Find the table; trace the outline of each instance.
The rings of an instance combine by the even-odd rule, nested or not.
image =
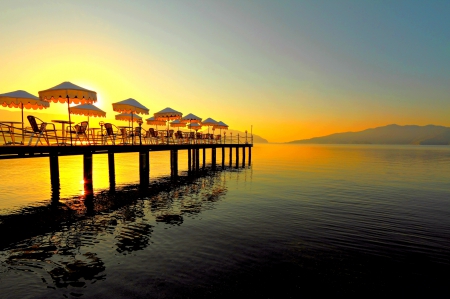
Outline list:
[[[96,139],[96,133],[95,135],[96,130],[102,130],[102,128],[94,127],[96,128],[88,128],[90,129],[87,129],[91,131],[92,139],[92,140],[94,143],[95,145]],[[101,143],[104,144],[104,140],[102,135],[102,138]]]
[[[63,142],[61,143],[65,143],[65,124],[73,124],[74,122],[63,120],[52,120],[51,122],[55,123],[59,123],[62,124],[62,136]]]
[[[14,124],[22,124],[22,122],[14,121],[0,121],[0,124],[6,124],[8,126],[9,132],[11,136],[11,139],[12,141],[8,143],[10,144],[15,144],[15,137],[14,128],[15,130]],[[23,139],[21,143],[18,144],[24,144]],[[23,137],[23,133],[22,131],[22,135]],[[7,142],[6,144],[8,144]],[[11,125],[8,125],[9,124]]]

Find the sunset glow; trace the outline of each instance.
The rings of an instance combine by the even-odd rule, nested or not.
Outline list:
[[[449,3],[434,1],[419,3],[396,2],[322,1],[134,1],[130,3],[119,1],[7,1],[1,3],[0,36],[3,46],[0,50],[0,62],[4,71],[0,73],[0,94],[21,89],[33,94],[67,81],[97,92],[98,98],[96,106],[108,113],[106,119],[92,118],[96,123],[101,120],[115,122],[111,103],[133,98],[150,109],[150,116],[166,107],[170,107],[185,114],[192,113],[201,117],[222,120],[235,130],[250,131],[272,142],[283,142],[392,124],[441,125],[450,126],[449,76]],[[67,105],[52,103],[48,110],[26,112],[46,120],[67,118]],[[0,118],[4,120],[20,120],[20,110],[0,107]],[[74,122],[82,121],[85,117],[73,116]]]

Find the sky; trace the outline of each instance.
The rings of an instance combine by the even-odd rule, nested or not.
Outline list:
[[[284,142],[393,124],[406,125],[450,125],[450,1],[381,0],[375,1],[226,0],[141,0],[129,1],[107,0],[47,1],[1,0],[0,5],[0,94],[21,89],[38,96],[38,91],[47,89],[66,81],[97,92],[97,106],[107,112],[106,120],[115,121],[111,103],[133,98],[150,109],[150,116],[168,106],[185,114],[192,113],[204,119],[209,118],[225,122],[232,129],[253,132],[273,142]],[[42,111],[25,111],[25,115],[32,114],[46,120],[68,118],[66,105],[52,103],[49,109]],[[0,120],[20,120],[20,110],[0,107]],[[83,116],[73,116],[75,122],[84,120]]]

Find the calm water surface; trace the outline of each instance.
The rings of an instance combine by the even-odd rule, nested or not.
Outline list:
[[[82,159],[78,157],[60,157],[61,187],[59,201],[52,201],[47,158],[0,161],[0,172],[2,179],[0,198],[0,298],[222,298],[241,295],[259,298],[319,297],[323,295],[346,295],[373,297],[389,295],[447,297],[450,288],[447,280],[450,264],[450,147],[341,145],[329,146],[268,144],[255,146],[252,151],[252,167],[202,172],[195,176],[186,176],[186,154],[180,151],[180,177],[174,180],[164,176],[169,173],[169,154],[151,153],[151,186],[144,190],[137,185],[139,179],[137,154],[116,154],[116,188],[109,189],[107,157],[102,155],[94,156],[94,198],[84,198],[82,180]],[[228,149],[225,161],[228,166]]]

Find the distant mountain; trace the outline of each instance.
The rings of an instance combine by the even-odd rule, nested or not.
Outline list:
[[[287,143],[306,144],[404,144],[427,145],[450,145],[450,128],[448,127],[431,125],[424,126],[410,125],[402,126],[393,124],[385,126],[369,129],[357,132],[349,132],[332,134],[327,136],[311,138],[312,139],[296,140]]]

